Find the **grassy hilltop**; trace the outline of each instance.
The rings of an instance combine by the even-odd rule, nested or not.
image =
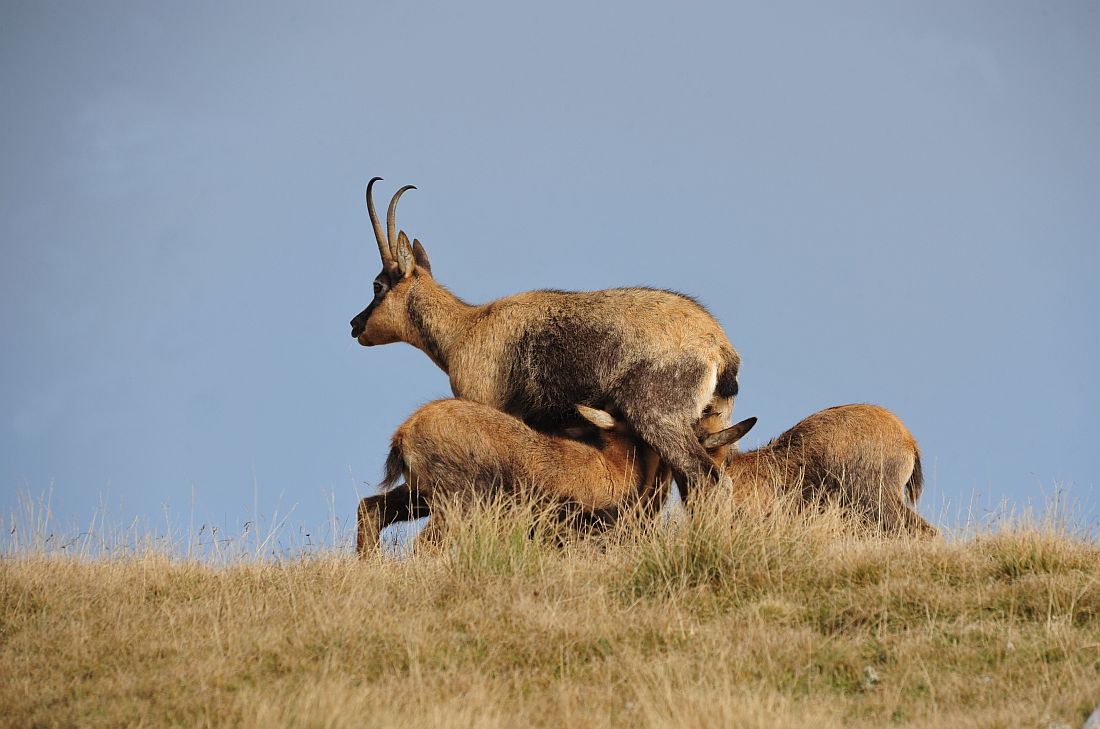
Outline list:
[[[68,557],[41,550],[17,550],[0,561],[0,726],[206,726],[397,727],[633,726],[856,727],[1078,727],[1100,699],[1100,545],[1050,528],[1005,527],[983,536],[922,542],[860,538],[831,514],[811,519],[761,514],[732,516],[716,506],[656,529],[627,525],[598,538],[560,540],[529,513],[489,508],[450,523],[451,548],[402,559],[355,560],[344,552],[271,562],[242,559],[219,564],[181,559],[155,549],[120,557]]]

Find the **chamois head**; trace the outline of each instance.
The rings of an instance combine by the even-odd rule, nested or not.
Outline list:
[[[701,442],[703,446],[719,466],[724,466],[732,455],[740,452],[736,442],[743,438],[753,427],[757,421],[757,417],[751,417],[725,429],[702,437]]]
[[[587,442],[597,447],[611,460],[618,463],[624,461],[635,440],[629,427],[625,422],[617,419],[606,411],[578,404],[574,408],[584,421],[572,426],[563,428],[560,433],[566,437]]]
[[[661,479],[660,475],[663,465],[658,455],[641,441],[627,423],[616,418],[606,411],[578,404],[575,409],[582,418],[597,429],[598,437],[595,443],[606,460],[613,465],[615,469],[624,474],[633,469],[636,481],[651,486],[657,484]],[[567,428],[565,433],[575,437],[581,436],[575,429],[571,434]]]
[[[405,232],[396,232],[395,214],[398,201],[405,191],[416,188],[410,184],[400,188],[391,199],[387,213],[387,226],[385,232],[379,221],[372,198],[372,186],[382,178],[375,177],[369,181],[366,191],[366,202],[383,266],[373,283],[374,297],[368,306],[351,320],[352,335],[363,346],[385,344],[407,339],[408,318],[406,300],[414,281],[421,276],[431,276],[431,267],[426,251],[417,239],[410,244]]]

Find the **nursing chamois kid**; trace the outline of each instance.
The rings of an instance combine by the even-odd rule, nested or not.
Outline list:
[[[528,491],[567,507],[576,507],[583,516],[606,517],[628,507],[653,501],[659,504],[662,495],[654,492],[658,483],[668,492],[668,470],[654,453],[638,441],[628,427],[603,411],[578,405],[579,415],[590,424],[586,433],[574,432],[570,436],[541,434],[514,417],[489,406],[467,400],[449,399],[430,402],[413,413],[393,434],[380,495],[363,498],[359,503],[357,522],[357,552],[361,555],[378,546],[380,531],[387,525],[430,515],[440,499]],[[393,487],[402,475],[405,483]]]
[[[697,431],[701,418],[718,427],[728,427],[737,384],[740,358],[716,320],[695,300],[673,292],[644,288],[624,288],[585,292],[545,290],[522,293],[477,306],[463,302],[435,280],[424,246],[395,229],[395,211],[399,197],[413,186],[401,187],[390,201],[385,232],[378,219],[371,196],[376,177],[367,185],[366,200],[383,266],[374,283],[374,297],[368,307],[351,320],[351,333],[361,345],[371,346],[403,341],[424,351],[449,377],[453,395],[515,415],[543,433],[576,423],[575,403],[606,409],[621,419],[674,470],[683,496],[688,482],[715,480],[712,460],[699,443]]]
[[[731,481],[735,500],[768,499],[794,492],[802,503],[814,503],[819,499],[834,500],[845,510],[891,534],[935,535],[938,531],[913,509],[924,487],[919,450],[915,439],[897,416],[882,407],[864,404],[852,404],[828,408],[809,416],[765,446],[741,453],[734,444],[749,431],[756,421],[753,417],[703,439],[703,444],[723,466]]]

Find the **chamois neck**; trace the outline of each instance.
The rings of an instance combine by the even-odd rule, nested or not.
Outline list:
[[[443,371],[449,373],[450,358],[467,336],[478,308],[464,302],[429,276],[419,278],[410,292],[406,303],[410,330],[408,339],[409,343],[425,352]]]
[[[763,448],[758,448],[753,450],[730,453],[724,466],[725,473],[732,479],[735,484],[739,482],[754,476],[759,464]]]

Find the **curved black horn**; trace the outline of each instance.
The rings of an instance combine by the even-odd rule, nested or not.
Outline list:
[[[412,185],[406,185],[398,190],[392,198],[387,211],[387,237],[391,254],[391,261],[396,248],[397,241],[396,232],[395,213],[397,204],[400,197],[407,191],[413,189],[417,188]]]
[[[374,231],[381,258],[383,262],[388,262],[392,260],[393,256],[389,246],[375,209],[372,196],[372,188],[375,183],[383,179],[379,177],[373,177],[368,183],[366,190],[366,202],[369,214]]]

